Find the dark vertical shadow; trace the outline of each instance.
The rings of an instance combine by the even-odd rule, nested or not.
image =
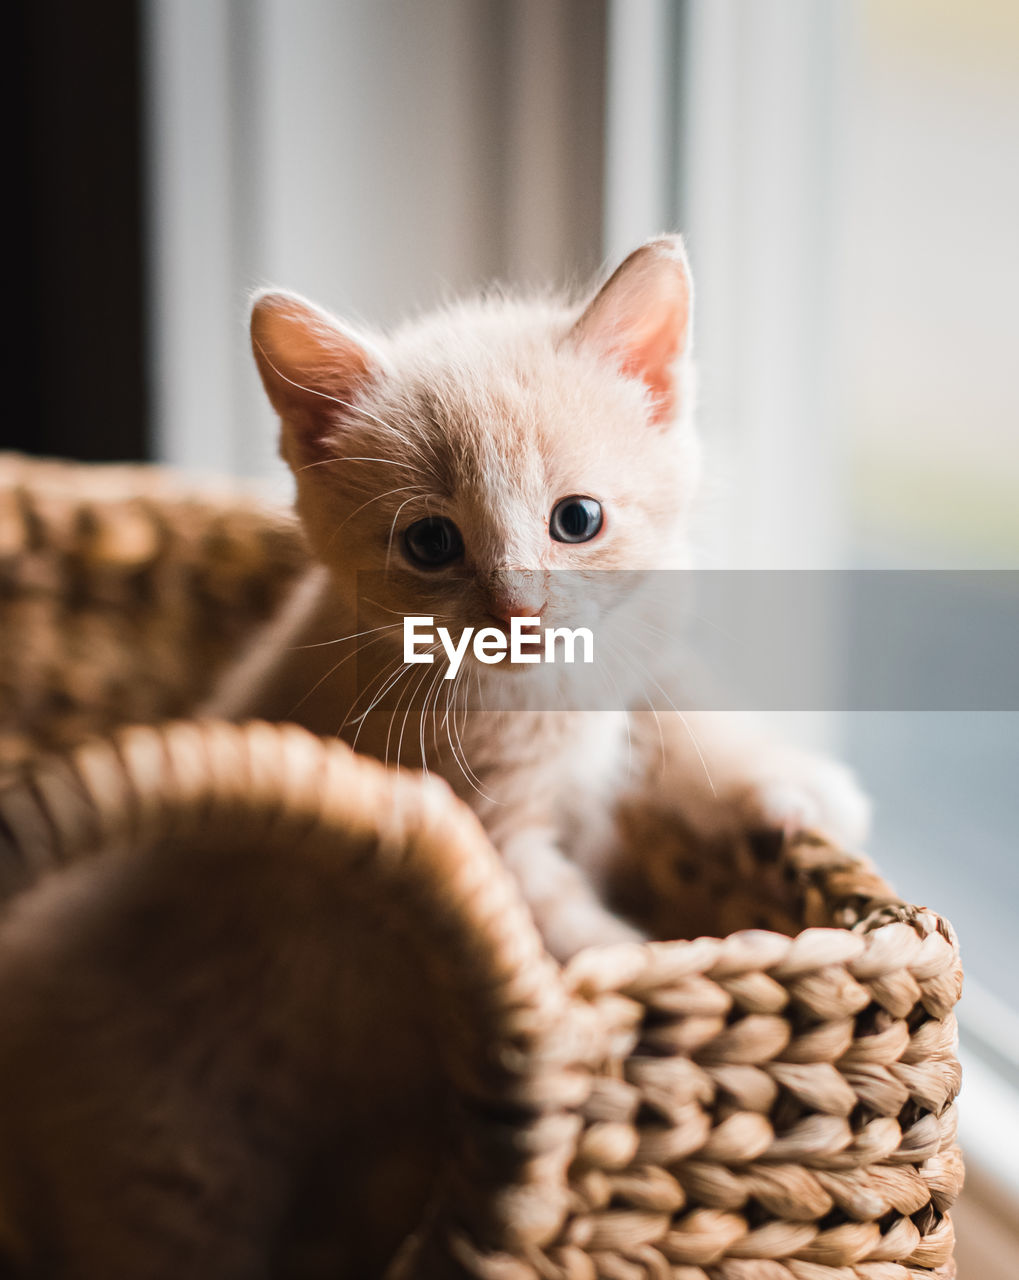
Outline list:
[[[93,460],[144,458],[148,455],[145,284],[143,259],[140,22],[138,0],[105,0],[101,5],[80,5],[68,0],[10,0],[4,15],[7,36],[8,210],[14,225],[9,245],[14,288],[9,297],[10,335],[4,345],[7,368],[8,403],[0,417],[0,447]]]

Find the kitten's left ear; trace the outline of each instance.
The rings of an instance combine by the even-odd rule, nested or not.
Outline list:
[[[334,317],[296,294],[268,291],[256,295],[251,313],[251,338],[254,355],[264,387],[282,422],[281,453],[291,464],[302,464],[322,450],[323,442],[336,436],[343,422],[351,414],[359,391],[382,374],[381,354]]]
[[[629,255],[592,300],[572,330],[571,338],[579,344],[590,345],[616,363],[622,373],[642,380],[654,397],[653,419],[665,423],[674,417],[680,407],[676,368],[691,347],[693,289],[683,242],[677,235],[651,240]]]

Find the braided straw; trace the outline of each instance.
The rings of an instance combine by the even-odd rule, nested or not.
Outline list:
[[[183,722],[158,728],[136,727],[41,764],[25,781],[0,791],[0,859],[26,882],[106,849],[201,848],[220,856],[237,849],[314,864],[352,900],[385,904],[388,927],[409,940],[420,962],[423,987],[442,1022],[441,1063],[455,1097],[459,1131],[447,1155],[442,1202],[430,1208],[428,1229],[400,1261],[415,1274],[460,1273],[446,1242],[469,1231],[472,1251],[536,1248],[555,1236],[567,1210],[566,1165],[575,1148],[589,1073],[577,1064],[591,1056],[592,1012],[580,1003],[572,1008],[555,963],[547,956],[516,888],[471,813],[438,781],[392,772],[338,744],[327,744],[294,726]]]
[[[946,1211],[962,1185],[953,1100],[960,1086],[952,1008],[960,989],[958,950],[932,914],[916,913],[909,922],[867,923],[857,932],[815,927],[792,938],[751,929],[719,939],[657,944],[625,953],[592,951],[578,957],[567,970],[567,987],[599,1009],[618,1047],[600,1066],[600,1077],[584,1109],[586,1131],[569,1177],[576,1201],[557,1256],[565,1276],[586,1274],[572,1263],[571,1245],[594,1255],[597,1275],[796,1278],[947,1276],[953,1274],[951,1225]]]
[[[421,1227],[394,1263],[393,1277],[472,1276],[495,1280],[900,1280],[954,1276],[950,1207],[962,1185],[953,1103],[960,1082],[953,1008],[962,986],[957,943],[946,920],[900,900],[867,861],[816,839],[745,838],[707,849],[679,826],[666,775],[657,795],[639,797],[624,815],[620,901],[664,943],[589,950],[561,971],[543,952],[526,907],[474,819],[435,782],[390,772],[291,727],[194,723],[132,729],[39,764],[39,748],[70,745],[131,718],[152,721],[189,712],[250,629],[270,614],[304,559],[292,527],[237,499],[200,498],[161,474],[135,469],[70,469],[8,461],[0,467],[0,746],[9,761],[33,761],[0,795],[0,895],[27,889],[40,874],[91,853],[153,844],[317,859],[324,877],[342,868],[344,893],[375,905],[416,956],[457,1121],[431,1205],[419,1205]]]
[[[443,1020],[443,1067],[460,1100],[460,1135],[427,1226],[399,1262],[401,1276],[676,1277],[888,1280],[953,1274],[950,1206],[962,1183],[953,1102],[959,1083],[952,1009],[960,987],[958,951],[948,927],[931,913],[886,904],[853,928],[809,928],[792,937],[757,929],[716,938],[588,950],[561,972],[544,954],[525,906],[472,816],[436,782],[393,773],[291,726],[231,726],[215,722],[132,729],[41,766],[2,796],[3,861],[25,880],[104,848],[144,847],[155,840],[222,850],[248,846],[295,858],[297,848],[341,868],[346,893],[383,903],[395,929],[411,938]],[[810,840],[793,851],[814,876],[824,847]],[[833,874],[845,875],[850,860],[829,850]],[[874,889],[874,873],[861,869],[862,883]]]
[[[42,749],[71,747],[91,735],[130,722],[154,722],[190,713],[261,621],[270,618],[306,560],[300,537],[292,518],[267,511],[264,504],[225,489],[204,489],[169,472],[140,466],[87,466],[34,460],[0,453],[0,774]]]

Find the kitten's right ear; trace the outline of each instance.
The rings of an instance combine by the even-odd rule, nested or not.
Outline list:
[[[357,392],[381,373],[381,359],[377,352],[333,317],[296,294],[266,291],[255,298],[251,318],[252,348],[265,390],[282,423],[281,450],[288,461],[302,462],[322,451],[323,441],[334,434],[341,420],[348,415]]]
[[[690,350],[693,291],[686,255],[680,236],[664,236],[648,242],[629,255],[592,300],[572,330],[573,341],[591,347],[614,362],[622,373],[643,381],[652,399],[652,419],[667,423],[679,410],[682,389],[676,380],[683,360]]]

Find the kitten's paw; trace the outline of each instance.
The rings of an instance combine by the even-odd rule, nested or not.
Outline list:
[[[648,937],[625,921],[602,908],[577,904],[570,910],[558,912],[555,916],[539,922],[546,945],[551,954],[564,963],[580,951],[593,946],[609,946],[621,943],[645,942]]]
[[[781,831],[787,838],[805,831],[815,832],[844,847],[855,848],[865,840],[870,828],[871,805],[849,768],[823,757],[800,755],[785,758],[780,767],[752,781],[734,796],[742,829]]]

